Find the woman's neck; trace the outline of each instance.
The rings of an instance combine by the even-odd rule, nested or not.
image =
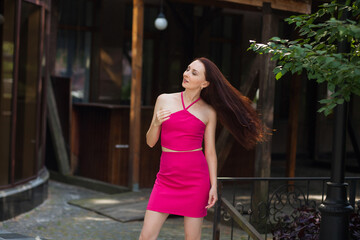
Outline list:
[[[197,100],[200,96],[200,91],[198,90],[191,90],[185,89],[184,93],[183,94],[184,99],[186,99],[186,101],[193,102]]]

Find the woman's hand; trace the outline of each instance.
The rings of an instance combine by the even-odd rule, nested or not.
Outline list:
[[[214,205],[218,199],[217,191],[217,187],[215,186],[211,187],[211,188],[209,192],[209,196],[208,205],[207,204],[206,209],[208,209],[212,207],[213,205],[214,207]]]
[[[159,110],[156,114],[156,116],[154,120],[154,126],[159,126],[165,121],[169,119],[171,114],[171,111],[167,110]]]

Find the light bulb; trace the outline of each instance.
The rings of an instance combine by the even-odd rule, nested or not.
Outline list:
[[[158,16],[155,20],[155,27],[159,30],[163,30],[167,28],[168,23],[166,19],[164,14],[161,11]]]

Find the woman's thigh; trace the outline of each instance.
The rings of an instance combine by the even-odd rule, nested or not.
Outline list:
[[[146,210],[143,227],[140,236],[139,240],[156,240],[160,232],[162,226],[169,215],[170,214],[157,212],[154,211]]]
[[[203,218],[198,218],[184,217],[184,224],[185,236],[185,240],[200,240],[201,238],[201,232],[203,220]]]

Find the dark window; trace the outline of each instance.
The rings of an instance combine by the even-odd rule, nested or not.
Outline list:
[[[94,5],[93,1],[87,0],[79,0],[75,1],[71,0],[63,0],[59,2],[59,30],[57,34],[57,45],[56,58],[55,73],[57,76],[70,77],[72,81],[72,93],[73,101],[87,102],[89,98],[90,67],[91,63],[91,47],[94,28],[93,27],[93,9]]]
[[[10,138],[11,130],[12,108],[13,71],[14,69],[14,33],[15,5],[15,1],[11,0],[6,0],[1,3],[0,12],[4,17],[5,21],[0,27],[0,37],[1,45],[0,54],[1,52],[0,70],[1,74],[0,79],[0,151],[0,185],[4,185],[8,184],[10,179],[9,175],[10,165]]]

